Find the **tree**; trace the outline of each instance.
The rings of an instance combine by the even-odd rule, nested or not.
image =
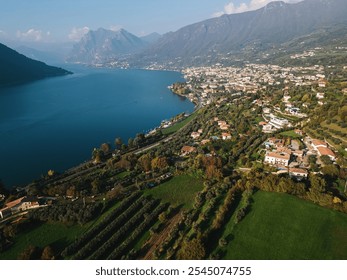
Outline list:
[[[326,191],[326,184],[325,180],[317,175],[313,174],[310,177],[310,182],[311,190],[322,193]]]
[[[185,240],[183,243],[181,248],[178,253],[178,258],[182,260],[201,260],[205,258],[206,252],[204,246],[204,245],[201,239],[197,237],[189,241]]]
[[[320,157],[320,159],[324,165],[328,165],[332,164],[332,162],[329,156],[325,155],[324,155]]]
[[[99,193],[100,193],[101,189],[102,183],[97,177],[94,181],[93,180],[91,184],[92,188],[92,193],[95,195]]]
[[[100,148],[104,155],[108,154],[109,152],[110,154],[111,148],[111,147],[109,143],[103,143]]]
[[[31,245],[25,249],[18,257],[18,259],[25,260],[36,260],[40,259],[40,249],[38,247]]]
[[[99,149],[94,148],[93,152],[92,153],[92,159],[93,159],[95,163],[99,163],[101,162],[103,157],[102,156],[103,152]]]
[[[43,250],[41,257],[42,260],[51,260],[55,259],[55,254],[52,248],[50,247],[52,246],[46,246]]]
[[[114,142],[117,149],[120,150],[123,143],[121,138],[119,137],[118,136],[115,140],[115,142]]]
[[[134,146],[134,139],[133,138],[129,138],[128,141],[128,147],[131,148]]]
[[[338,177],[340,172],[337,166],[333,164],[329,164],[329,165],[324,166],[321,170],[323,174],[332,178],[334,178]]]
[[[158,157],[154,158],[151,162],[151,165],[152,169],[157,170],[162,170],[168,167],[168,165],[167,158],[165,157]]]
[[[140,166],[143,171],[148,172],[151,170],[151,156],[149,154],[145,154],[141,156],[138,160],[138,162]]]

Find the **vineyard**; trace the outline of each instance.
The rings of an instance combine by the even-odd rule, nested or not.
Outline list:
[[[140,192],[136,192],[122,201],[119,206],[115,209],[99,223],[94,227],[82,235],[74,242],[64,249],[61,254],[64,258],[79,259],[116,259],[127,258],[128,252],[134,253],[131,249],[133,244],[147,231],[148,231],[157,220],[159,215],[166,210],[167,206],[154,199],[148,197],[142,196]]]

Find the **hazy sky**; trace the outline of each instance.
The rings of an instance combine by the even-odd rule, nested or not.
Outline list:
[[[108,29],[116,29],[123,28],[139,36],[148,34],[152,32],[165,33],[171,31],[175,31],[183,26],[226,13],[230,14],[259,8],[272,1],[270,0],[155,0],[0,0],[0,41],[13,40],[18,41],[55,42],[76,41],[89,30],[101,27]],[[301,0],[285,0],[285,2],[298,2]]]

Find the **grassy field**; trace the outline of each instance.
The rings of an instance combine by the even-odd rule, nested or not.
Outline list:
[[[121,179],[123,179],[132,173],[129,171],[125,171],[123,172],[122,172],[116,175],[116,178]]]
[[[8,250],[0,254],[0,259],[6,260],[17,259],[18,255],[30,245],[33,245],[38,247],[43,248],[48,245],[59,248],[63,248],[71,242],[83,232],[84,232],[89,225],[83,226],[76,225],[69,227],[64,225],[60,223],[45,223],[25,232],[23,232],[17,236],[15,240],[15,244]]]
[[[229,236],[230,240],[224,259],[340,259],[347,259],[347,215],[342,213],[323,208],[312,203],[285,194],[261,192],[259,191],[253,196],[254,200],[251,211],[246,216],[233,230],[229,230],[233,227],[232,220],[228,223],[223,237]],[[232,238],[230,238],[230,232],[232,232]]]
[[[202,181],[194,177],[187,175],[181,175],[173,178],[171,180],[153,188],[145,191],[145,195],[152,195],[153,197],[161,199],[163,203],[169,202],[173,207],[179,206],[183,206],[184,208],[191,209],[193,206],[195,194],[199,191],[203,189],[203,185]]]
[[[294,132],[294,130],[290,130],[292,131],[287,131],[280,133],[282,136],[290,137],[296,139],[294,138],[300,139],[298,138],[302,138],[302,136]]]
[[[190,115],[190,116],[186,118],[182,121],[179,122],[175,124],[170,127],[163,129],[162,132],[165,135],[171,134],[176,132],[191,121],[191,120],[195,118],[196,114],[196,112],[195,112]]]

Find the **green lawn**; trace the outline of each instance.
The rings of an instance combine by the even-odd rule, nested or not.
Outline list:
[[[161,199],[163,203],[169,202],[172,206],[176,207],[181,205],[185,208],[191,209],[193,207],[195,194],[203,189],[203,185],[202,181],[192,176],[186,175],[182,175],[172,178],[171,180],[153,188],[145,191],[145,195],[152,195],[153,197]]]
[[[121,179],[123,179],[132,173],[129,171],[125,171],[123,172],[122,172],[116,175],[116,178]]]
[[[43,248],[48,245],[59,248],[63,248],[71,242],[78,236],[85,231],[87,226],[82,226],[76,225],[68,227],[60,223],[46,223],[41,225],[37,226],[33,229],[25,232],[20,233],[15,239],[14,245],[8,250],[0,254],[0,259],[6,260],[17,259],[18,255],[31,244],[38,247]]]
[[[294,132],[294,130],[290,130],[292,131],[287,131],[280,133],[282,136],[290,137],[295,139],[296,138],[302,138],[302,136]]]
[[[162,132],[165,135],[171,134],[176,132],[187,124],[193,119],[195,118],[196,114],[195,112],[193,113],[182,121],[179,122],[175,124],[170,127],[163,129]]]
[[[233,237],[229,243],[224,259],[347,259],[347,215],[321,207],[309,202],[301,200],[293,196],[284,194],[263,192],[258,191],[253,197],[254,199],[251,210],[246,216],[235,228],[232,232]],[[233,221],[231,219],[225,229],[224,236],[230,235]]]

